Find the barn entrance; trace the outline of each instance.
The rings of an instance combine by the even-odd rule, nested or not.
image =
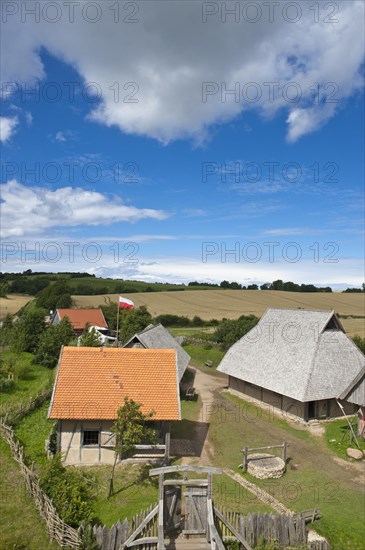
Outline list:
[[[316,418],[316,402],[314,401],[309,401],[308,404],[307,414],[308,420],[312,420]]]

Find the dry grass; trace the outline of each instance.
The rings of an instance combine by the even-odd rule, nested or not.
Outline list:
[[[298,293],[275,291],[210,290],[202,291],[184,291],[128,294],[128,298],[133,300],[136,306],[145,305],[153,316],[165,313],[184,315],[192,318],[195,314],[206,320],[211,319],[236,318],[244,314],[254,314],[260,317],[268,307],[302,308],[316,310],[329,310],[333,309],[338,313],[346,315],[364,315],[364,294],[336,293]],[[106,303],[107,299],[117,302],[117,294],[110,294],[102,296],[73,296],[74,301],[77,307],[91,307]],[[357,334],[365,336],[365,324],[364,319],[342,319],[344,327],[350,336]]]
[[[13,315],[18,312],[20,308],[22,308],[25,304],[34,299],[33,296],[10,294],[8,298],[0,298],[0,319],[3,319],[9,313]]]

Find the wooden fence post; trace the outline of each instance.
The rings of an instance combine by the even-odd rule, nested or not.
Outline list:
[[[243,454],[243,471],[246,472],[247,472],[248,464],[248,447],[244,447]]]
[[[283,442],[282,455],[282,459],[286,465],[287,450],[287,446],[286,441]]]

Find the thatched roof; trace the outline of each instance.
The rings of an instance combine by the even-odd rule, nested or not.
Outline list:
[[[365,357],[353,342],[347,336],[334,311],[313,311],[294,309],[268,309],[255,328],[254,328],[230,348],[218,367],[219,371],[302,402],[338,397],[357,376],[365,364]]]
[[[148,325],[145,329],[128,340],[124,347],[136,347],[141,346],[150,349],[175,349],[177,353],[177,364],[179,383],[190,361],[190,357],[187,353],[178,343],[168,331],[160,324],[157,325]]]
[[[365,406],[365,365],[363,368],[355,378],[339,397],[339,399],[345,400],[351,403],[353,403],[363,407]]]

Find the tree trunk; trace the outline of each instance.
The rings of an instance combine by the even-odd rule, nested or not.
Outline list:
[[[109,488],[109,493],[108,497],[111,498],[109,497],[113,496],[114,490],[114,481],[115,469],[118,456],[118,454],[119,453],[115,452],[115,456],[111,474]]]

